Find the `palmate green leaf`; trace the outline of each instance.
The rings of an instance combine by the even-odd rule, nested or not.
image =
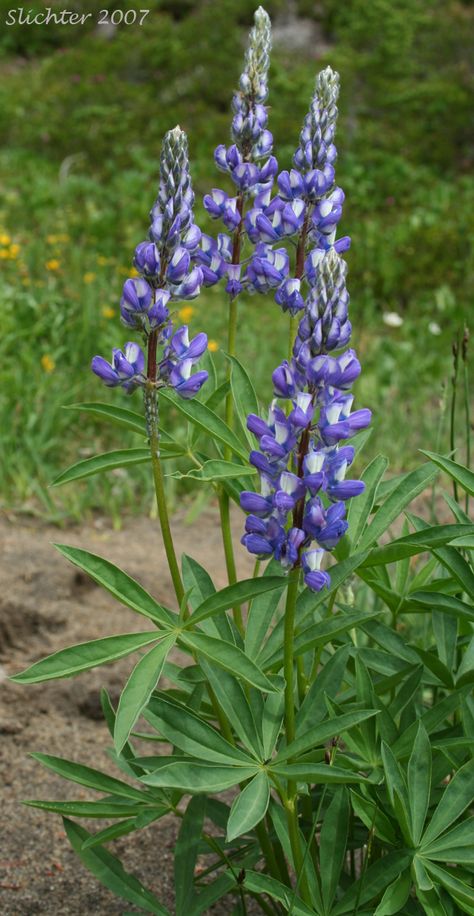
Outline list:
[[[365,469],[361,476],[361,480],[365,483],[365,490],[357,499],[351,500],[347,518],[349,526],[348,532],[352,546],[356,548],[364,531],[371,512],[373,508],[380,482],[388,467],[388,459],[382,455],[377,455]]]
[[[272,764],[296,758],[307,751],[325,744],[329,739],[341,734],[378,714],[376,709],[368,709],[344,714],[325,721],[297,737],[292,743],[281,749],[273,760]]]
[[[459,769],[444,791],[441,799],[422,838],[422,848],[424,848],[448,829],[474,800],[474,759],[471,759]]]
[[[372,521],[366,529],[359,543],[359,548],[363,550],[375,544],[381,536],[409,503],[426,488],[438,473],[437,468],[428,463],[409,473],[402,479],[375,513]]]
[[[285,698],[283,690],[281,693],[275,693],[267,695],[264,705],[262,716],[262,735],[264,755],[264,759],[269,759],[272,755],[276,745],[282,726],[284,715]]]
[[[286,912],[288,912],[291,905],[293,916],[314,916],[314,910],[308,907],[298,896],[294,894],[293,890],[272,877],[246,868],[243,887],[251,892],[261,894],[266,894],[271,898],[283,904]]]
[[[320,621],[304,629],[296,636],[294,644],[294,654],[296,658],[314,647],[326,645],[338,636],[357,626],[377,616],[379,612],[356,612],[348,614],[337,614],[328,619]],[[283,650],[281,646],[273,655],[268,658],[264,655],[259,661],[261,666],[264,670],[277,670],[283,663]]]
[[[273,684],[253,661],[237,646],[224,640],[197,632],[183,631],[180,637],[180,643],[208,659],[235,676],[241,678],[249,684],[263,691],[270,692],[276,690]]]
[[[375,835],[390,845],[397,845],[398,841],[397,835],[388,817],[380,808],[378,802],[377,804],[351,787],[350,791],[351,797],[352,805],[356,814],[368,830],[374,830]]]
[[[291,764],[283,764],[269,765],[269,772],[275,773],[277,776],[294,781],[312,783],[335,784],[365,783],[369,781],[363,776],[353,771],[340,767],[324,764],[312,763],[311,761]]]
[[[107,590],[120,602],[160,625],[174,627],[176,622],[176,615],[158,603],[142,586],[118,567],[104,558],[81,548],[59,544],[55,544],[56,549],[71,562],[86,573],[98,584]]]
[[[251,600],[247,617],[245,632],[245,651],[249,657],[256,659],[259,653],[265,637],[281,598],[281,591],[273,590],[257,596]],[[266,579],[273,576],[283,575],[282,567],[278,562],[272,559],[267,565],[261,579]]]
[[[194,400],[186,400],[181,398],[167,389],[162,389],[159,395],[168,401],[184,416],[193,424],[197,426],[211,438],[231,448],[234,453],[246,461],[248,457],[247,452],[238,438],[222,419],[204,404]]]
[[[189,604],[194,611],[206,598],[216,594],[216,589],[208,572],[196,560],[184,554],[182,560],[183,581],[186,589],[191,589]],[[216,635],[230,642],[234,641],[234,632],[226,614],[222,614],[205,621],[203,629],[211,635]]]
[[[423,843],[423,855],[431,860],[436,860],[453,862],[459,865],[474,865],[474,845],[473,841],[474,831],[474,817],[471,816],[443,834],[426,846]]]
[[[227,842],[231,842],[238,837],[252,830],[264,817],[268,807],[270,796],[270,786],[267,774],[261,770],[245,787],[233,802],[227,825]]]
[[[168,696],[160,694],[153,696],[144,717],[172,744],[179,748],[185,753],[202,760],[229,765],[253,765],[254,761],[247,753],[231,744],[214,728],[198,716]]]
[[[228,766],[202,762],[198,760],[187,759],[175,761],[171,758],[165,758],[161,766],[147,775],[140,777],[141,782],[149,786],[178,789],[189,794],[216,793],[226,790],[255,775],[257,771],[257,766]]]
[[[407,786],[404,775],[398,762],[391,749],[386,743],[382,741],[381,748],[383,764],[388,795],[393,809],[398,821],[404,839],[407,844],[413,846],[412,831],[410,813],[410,805]]]
[[[433,544],[431,548],[433,554],[439,561],[459,583],[464,591],[474,600],[474,573],[471,567],[459,551],[450,546]],[[430,528],[423,519],[415,515],[409,514],[408,517],[421,536]],[[464,532],[472,532],[474,535],[474,525],[471,524],[467,525],[461,525],[460,528],[464,528]],[[440,529],[446,526],[438,526]]]
[[[170,804],[144,808],[139,815],[118,822],[95,833],[90,835],[84,842],[83,847],[88,848],[105,844],[127,834],[146,827],[151,823],[161,818],[170,811]]]
[[[421,449],[420,451],[449,476],[459,484],[469,495],[474,495],[474,473],[466,467],[450,459],[435,453]]]
[[[446,869],[427,861],[425,864],[426,869],[436,885],[441,885],[449,892],[460,906],[463,912],[468,913],[474,913],[474,886],[472,882],[469,885],[454,875]]]
[[[64,409],[73,410],[89,413],[99,418],[108,420],[114,424],[140,434],[144,437],[146,436],[146,429],[144,417],[140,414],[127,408],[117,406],[103,402],[86,402],[68,405],[65,405]]]
[[[334,700],[339,691],[348,661],[350,650],[350,645],[339,647],[329,658],[311,685],[300,707],[296,713],[296,728],[297,736],[303,733],[303,729],[307,730],[311,727],[316,725],[326,716],[327,712],[324,700],[325,695]]]
[[[344,895],[341,901],[337,903],[331,912],[331,916],[345,916],[345,914],[353,914],[358,903],[360,908],[383,892],[387,886],[393,882],[409,865],[412,857],[409,853],[401,850],[396,850],[378,860],[367,869],[356,882],[352,884]]]
[[[461,619],[474,623],[474,608],[469,604],[449,595],[440,593],[434,593],[427,591],[418,591],[412,593],[409,600],[405,602],[403,609],[404,613],[426,613],[426,608],[448,614],[453,614]]]
[[[474,531],[474,526],[460,525],[440,525],[438,526],[428,526],[419,531],[407,535],[381,547],[374,548],[361,566],[365,568],[391,563],[429,550],[445,546],[463,530]]]
[[[191,798],[183,818],[174,851],[174,876],[176,916],[188,916],[195,898],[194,883],[194,874],[203,825],[206,807],[206,798],[202,795]]]
[[[156,686],[162,671],[167,655],[175,643],[177,637],[173,634],[164,637],[137,662],[121,694],[117,710],[114,731],[114,744],[116,753],[120,754],[126,742],[135,723],[148,702],[152,692]]]
[[[450,545],[459,549],[465,549],[474,550],[474,536],[465,535],[455,539],[449,543]]]
[[[236,357],[228,354],[224,354],[231,364],[231,388],[237,414],[246,437],[251,448],[254,448],[254,438],[247,428],[247,416],[250,414],[259,414],[259,408],[258,402],[252,382],[243,366]]]
[[[145,791],[141,791],[116,778],[103,773],[93,768],[55,756],[38,753],[32,753],[32,757],[46,767],[63,778],[91,789],[140,802],[142,804],[155,802],[152,796]]]
[[[456,690],[428,709],[420,718],[429,736],[458,708],[462,694],[462,690]],[[403,733],[392,746],[393,753],[398,760],[409,757],[412,751],[418,728],[418,721],[414,721]]]
[[[121,804],[109,801],[53,801],[31,800],[22,803],[27,806],[49,811],[67,816],[89,818],[123,818],[132,817],[140,814],[146,809],[144,805],[133,805]]]
[[[422,722],[420,720],[412,753],[408,763],[407,776],[409,807],[411,819],[412,834],[415,845],[419,843],[422,833],[429,805],[431,786],[431,773],[432,761],[430,740]]]
[[[412,883],[410,871],[406,870],[399,875],[395,880],[386,890],[380,903],[374,912],[374,916],[394,916],[400,912],[407,902],[410,892]]]
[[[151,632],[132,633],[109,637],[80,644],[60,650],[40,661],[35,663],[24,671],[10,678],[13,682],[28,684],[74,676],[86,670],[112,662],[134,652],[143,647],[157,641],[159,634],[156,630]]]
[[[321,888],[325,912],[329,913],[337,891],[341,871],[344,865],[348,832],[350,810],[348,793],[345,787],[340,787],[336,791],[324,817],[320,835],[320,862]]]
[[[416,647],[416,651],[426,668],[443,684],[449,688],[454,687],[454,679],[450,669],[440,661],[439,657],[430,652]]]
[[[262,740],[256,725],[254,715],[244,689],[238,680],[220,667],[217,671],[214,666],[203,659],[201,663],[202,669],[214,693],[221,708],[235,732],[249,752],[258,759],[262,759],[263,753]]]
[[[245,465],[217,459],[209,459],[199,468],[192,468],[184,474],[178,471],[168,475],[178,479],[190,479],[211,482],[224,479],[237,479],[243,477],[253,477],[256,473],[256,469],[249,464]]]
[[[102,847],[96,848],[85,848],[84,844],[90,835],[83,827],[63,817],[64,828],[72,847],[84,865],[102,884],[120,897],[143,908],[147,912],[157,914],[161,916],[170,916],[169,911],[132,875],[126,872],[118,859]]]
[[[232,608],[273,589],[279,589],[281,593],[288,583],[280,576],[269,576],[267,577],[246,579],[227,587],[205,599],[196,609],[187,622],[187,626],[191,627],[210,616]]]

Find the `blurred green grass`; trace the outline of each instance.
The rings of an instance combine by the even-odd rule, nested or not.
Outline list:
[[[68,462],[129,441],[121,434],[62,410],[62,404],[95,399],[131,404],[122,393],[103,390],[87,368],[91,357],[129,339],[118,321],[118,304],[135,245],[144,237],[156,187],[162,133],[179,122],[189,133],[199,224],[212,231],[201,206],[201,196],[222,181],[213,164],[213,148],[228,137],[230,97],[240,69],[246,31],[252,20],[253,2],[153,2],[143,27],[119,27],[109,41],[90,28],[28,27],[4,29],[0,38],[0,291],[3,321],[0,342],[0,416],[3,456],[0,468],[1,504],[59,518],[97,509],[117,517],[121,509],[134,510],[150,505],[150,491],[145,469],[119,473],[54,492],[47,484]],[[352,302],[353,342],[363,361],[364,371],[357,387],[357,402],[374,410],[374,432],[367,453],[387,452],[396,471],[417,463],[417,448],[447,447],[443,386],[449,384],[452,338],[470,314],[473,264],[470,255],[474,206],[471,48],[474,12],[469,3],[413,0],[338,3],[324,0],[318,9],[302,0],[298,14],[314,18],[327,48],[321,57],[276,46],[271,73],[271,123],[281,167],[289,166],[317,71],[328,63],[340,71],[342,84],[337,179],[347,194],[341,233],[352,235],[349,281]],[[238,344],[264,403],[271,397],[270,371],[286,352],[287,321],[270,297],[252,297],[241,303]],[[221,288],[213,288],[192,304],[191,328],[204,330],[224,349],[227,304]],[[267,8],[282,23],[286,4],[272,1]],[[403,320],[399,327],[388,327],[383,316],[393,311]],[[94,11],[103,5],[74,3],[70,8]],[[140,3],[115,3],[113,8],[140,8]],[[0,18],[8,7],[0,3]]]

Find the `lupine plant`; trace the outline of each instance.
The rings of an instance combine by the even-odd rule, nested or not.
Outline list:
[[[96,355],[91,367],[102,382],[144,402],[143,412],[110,402],[76,406],[135,432],[143,445],[79,461],[56,481],[62,484],[116,467],[151,461],[163,542],[177,601],[166,608],[125,572],[85,549],[58,545],[59,552],[149,623],[146,631],[102,638],[57,652],[12,679],[25,684],[72,676],[134,653],[139,655],[115,707],[104,689],[101,706],[112,737],[116,775],[43,753],[34,755],[44,766],[102,796],[86,801],[33,801],[28,804],[63,815],[66,833],[80,860],[104,885],[143,912],[169,914],[170,910],[122,866],[108,846],[117,838],[144,828],[154,832],[154,857],[159,859],[161,818],[172,812],[180,823],[175,850],[175,914],[205,914],[222,898],[227,912],[329,916],[474,913],[472,805],[474,798],[474,635],[474,528],[460,503],[445,493],[446,523],[433,525],[407,509],[442,470],[468,494],[474,493],[474,474],[450,457],[430,453],[416,470],[386,479],[387,459],[378,455],[356,479],[345,479],[370,434],[371,411],[353,406],[352,386],[362,369],[351,341],[344,255],[350,239],[335,237],[345,195],[335,183],[339,77],[328,67],[319,74],[290,169],[277,170],[266,108],[271,31],[267,13],[257,10],[240,81],[232,103],[231,144],[217,147],[214,161],[234,185],[233,195],[216,188],[204,197],[204,208],[227,230],[212,238],[195,225],[186,135],[177,127],[164,136],[159,187],[147,240],[136,246],[133,276],[124,283],[121,318],[132,339],[113,351],[112,362]],[[170,476],[187,478],[217,495],[229,585],[217,591],[209,571],[188,555],[178,561],[169,523],[164,466]],[[282,360],[268,384],[269,409],[262,412],[249,374],[238,358],[239,298],[242,292],[275,297],[274,327],[282,337]],[[229,337],[222,363],[206,352],[206,334],[189,339],[188,328],[174,325],[173,304],[197,296],[201,287],[221,282],[228,300]],[[255,556],[254,576],[241,580],[236,574],[236,549]],[[233,544],[229,513],[241,513],[242,543]],[[77,822],[80,818],[105,820],[105,826],[91,833]]]

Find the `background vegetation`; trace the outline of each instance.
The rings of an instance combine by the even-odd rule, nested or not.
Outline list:
[[[122,443],[124,435],[83,422],[60,405],[80,400],[126,398],[119,393],[103,391],[87,369],[91,356],[125,342],[127,334],[118,324],[118,303],[134,247],[144,236],[155,192],[161,136],[177,122],[189,133],[199,222],[207,226],[200,197],[222,179],[213,166],[212,149],[228,138],[230,97],[240,70],[245,37],[256,0],[164,0],[115,2],[109,9],[151,8],[142,27],[121,25],[109,36],[95,28],[95,16],[83,26],[3,26],[10,3],[0,2],[0,136],[0,292],[2,309],[0,411],[4,458],[0,463],[0,499],[8,506],[43,512],[56,519],[91,508],[113,513],[142,506],[150,500],[145,473],[131,472],[57,491],[48,490],[49,481],[70,461]],[[328,63],[340,72],[342,81],[338,181],[347,194],[342,230],[353,238],[349,260],[354,344],[363,358],[364,371],[357,390],[359,402],[375,410],[375,429],[369,449],[388,453],[395,471],[417,463],[417,448],[448,450],[446,405],[451,367],[451,341],[469,315],[472,268],[469,248],[474,208],[472,96],[472,50],[474,9],[468,0],[358,0],[286,3],[275,0],[266,4],[277,28],[271,79],[271,126],[279,148],[281,168],[289,165],[317,71]],[[270,396],[269,373],[286,348],[286,320],[270,298],[249,298],[242,308],[240,332],[244,361],[255,370],[255,385],[265,402]],[[226,304],[220,287],[201,296],[184,315],[194,329],[204,328],[217,347],[225,347]],[[95,13],[105,4],[75,0],[67,8]],[[396,313],[401,320],[393,328],[386,313]],[[35,0],[24,9],[45,9]]]

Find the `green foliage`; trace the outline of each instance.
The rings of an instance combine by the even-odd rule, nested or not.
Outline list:
[[[56,485],[86,480],[88,505],[116,472],[146,473],[152,460],[164,541],[177,597],[177,609],[164,607],[123,569],[84,549],[57,544],[60,553],[133,612],[148,618],[154,630],[109,636],[60,650],[13,677],[19,685],[70,677],[130,655],[136,657],[116,707],[103,690],[102,710],[114,744],[111,760],[128,781],[50,754],[32,755],[52,772],[101,796],[95,799],[28,801],[30,805],[64,816],[65,833],[82,863],[106,887],[144,912],[170,913],[105,846],[172,813],[181,821],[175,852],[175,914],[199,915],[222,899],[229,912],[245,914],[247,897],[266,914],[302,916],[451,916],[474,912],[472,831],[474,719],[474,607],[473,528],[468,512],[474,477],[457,455],[442,456],[425,404],[447,369],[445,339],[428,328],[433,315],[450,331],[468,300],[463,240],[456,233],[470,221],[474,186],[450,161],[468,153],[465,125],[469,76],[462,65],[466,44],[462,23],[472,19],[468,7],[448,3],[443,37],[435,32],[441,5],[418,0],[324,3],[320,26],[336,38],[333,59],[349,89],[342,134],[353,135],[341,183],[350,192],[354,241],[361,252],[353,283],[367,331],[362,343],[367,369],[361,395],[378,402],[379,425],[364,472],[365,492],[351,507],[348,533],[334,551],[330,586],[315,594],[272,561],[261,576],[238,580],[227,552],[229,584],[217,591],[209,572],[189,555],[176,562],[160,479],[163,458],[170,482],[218,494],[222,508],[248,485],[246,414],[255,410],[285,321],[272,306],[243,304],[242,362],[226,352],[208,360],[209,389],[190,402],[160,390],[161,456],[149,451],[142,416],[121,405],[83,401],[58,414],[65,381],[53,366],[66,361],[71,399],[80,394],[74,373],[89,360],[91,342],[111,345],[107,308],[124,252],[142,236],[135,233],[169,106],[195,139],[197,185],[208,188],[210,137],[223,138],[236,54],[232,23],[249,18],[246,3],[182,3],[155,7],[140,32],[121,27],[109,45],[87,30],[64,56],[57,51],[55,30],[30,44],[36,107],[19,69],[2,88],[4,126],[14,154],[3,154],[6,170],[20,167],[31,182],[28,231],[21,254],[5,239],[5,347],[19,330],[27,346],[6,458],[19,431],[24,448],[16,472],[5,462],[3,488],[52,504],[43,487],[52,453],[76,415],[91,423],[94,448],[56,478]],[[301,88],[310,89],[307,64],[280,48],[274,70],[275,128],[288,162],[303,113]],[[449,521],[426,520],[409,510],[441,476],[463,490],[464,506],[445,493]],[[210,291],[204,300],[211,333],[223,337],[221,301]],[[1,215],[8,227],[26,210],[14,182]],[[406,449],[423,444],[427,461],[407,470],[399,448],[402,430]],[[380,333],[382,311],[401,311],[404,331]],[[1,47],[24,53],[22,34],[12,31]],[[384,480],[389,460],[376,452],[385,438],[397,473]],[[16,260],[26,291],[18,303],[12,276]],[[123,506],[137,487],[124,476],[118,493]],[[105,820],[93,834],[69,818]],[[223,400],[232,398],[236,426],[223,420]],[[2,360],[5,391],[19,367]],[[55,235],[47,262],[38,230]],[[99,296],[107,296],[101,325],[95,316]],[[262,323],[268,317],[273,330],[262,348]],[[355,439],[358,454],[371,441],[365,432]],[[442,44],[448,61],[436,65]],[[36,174],[46,148],[47,166]],[[107,268],[95,284],[95,267]],[[128,219],[116,219],[122,203]],[[84,255],[94,267],[84,274]],[[315,14],[302,0],[300,10]]]
[[[115,743],[115,762],[136,780],[134,785],[74,762],[38,753],[35,758],[61,776],[103,794],[98,801],[33,801],[28,804],[66,816],[67,834],[83,863],[106,887],[149,912],[166,912],[104,847],[115,838],[150,825],[189,796],[175,851],[176,913],[199,913],[222,897],[250,893],[258,903],[262,894],[289,913],[340,916],[351,913],[410,914],[471,912],[473,855],[471,807],[474,802],[474,708],[471,701],[474,674],[472,568],[461,547],[473,534],[469,522],[431,526],[408,514],[403,537],[387,539],[386,527],[430,479],[431,465],[403,477],[397,487],[386,488],[373,462],[364,475],[375,482],[356,525],[360,544],[372,545],[332,566],[332,591],[315,595],[303,590],[298,598],[294,652],[301,676],[294,696],[297,736],[288,742],[284,728],[282,622],[280,600],[287,581],[271,567],[262,578],[245,580],[216,592],[209,574],[189,556],[182,563],[191,612],[183,619],[162,607],[125,573],[83,549],[62,547],[61,552],[132,609],[152,618],[158,631],[107,638],[61,651],[13,678],[23,684],[71,675],[146,647],[123,689],[116,712],[104,695],[104,711]],[[176,686],[166,690],[160,685],[167,655],[176,642],[190,660]],[[226,613],[237,602],[251,605],[244,640]],[[402,640],[399,627],[407,628],[413,610],[432,619],[433,638],[417,626]],[[291,833],[290,787],[297,786],[302,815],[298,825],[299,841]],[[69,817],[115,821],[90,835]],[[196,868],[197,856],[211,856],[213,880],[204,882]],[[160,740],[171,749],[163,755],[143,754],[139,745]],[[468,470],[452,461],[442,467],[466,485]],[[230,808],[213,797],[230,788],[236,791]],[[293,890],[284,874],[295,868],[299,883]],[[141,713],[150,731],[132,731]],[[297,842],[305,853],[304,879],[297,853]],[[215,822],[218,834],[207,832],[205,816]],[[464,571],[451,593],[452,575]],[[353,603],[347,605],[349,587],[356,589]]]
[[[12,506],[26,505],[56,518],[90,507],[116,515],[118,506],[141,510],[151,496],[146,469],[116,468],[100,486],[93,476],[69,491],[48,491],[48,484],[68,461],[78,461],[75,444],[80,418],[60,410],[67,389],[69,401],[95,397],[98,383],[84,372],[95,351],[108,352],[115,343],[109,317],[118,311],[121,283],[129,271],[130,252],[143,236],[143,218],[149,209],[162,135],[176,120],[189,132],[200,225],[209,228],[199,197],[218,181],[210,151],[227,137],[230,99],[238,74],[237,34],[251,19],[253,4],[227,0],[152,4],[142,27],[119,25],[109,41],[91,27],[100,4],[75,2],[74,9],[95,14],[84,26],[5,26],[0,41],[5,63],[0,88],[0,128],[5,141],[0,163],[4,192],[0,209],[0,235],[2,315],[0,421],[5,432],[5,459],[0,470],[0,499]],[[343,231],[352,236],[351,294],[358,313],[364,370],[359,389],[361,401],[378,407],[371,454],[386,450],[396,471],[412,463],[417,446],[439,451],[438,426],[443,434],[443,384],[450,372],[450,341],[470,307],[467,241],[473,230],[474,186],[468,172],[472,156],[469,132],[472,73],[469,55],[473,22],[472,9],[464,3],[414,0],[340,3],[325,0],[320,11],[302,1],[298,11],[315,19],[328,49],[324,59],[342,73],[339,180],[347,195]],[[280,149],[282,167],[289,165],[314,79],[314,62],[276,42],[271,78],[271,125]],[[280,352],[278,343],[285,324],[273,305],[252,299],[241,305],[241,360],[252,368],[252,382],[258,396]],[[132,443],[132,430],[101,427],[97,413],[88,413],[86,455],[117,450]],[[225,350],[225,317],[220,296],[212,289],[198,300],[211,337]],[[394,311],[404,320],[401,328],[386,328],[382,314]],[[225,375],[225,359],[218,352],[216,362],[221,381]],[[257,343],[263,324],[268,330],[265,349]],[[116,9],[136,9],[140,4],[118,2]],[[180,493],[189,490],[190,483],[180,478]],[[273,3],[268,12],[278,14],[282,3]],[[22,353],[21,367],[15,357],[20,340]],[[1,242],[8,236],[19,251]]]

